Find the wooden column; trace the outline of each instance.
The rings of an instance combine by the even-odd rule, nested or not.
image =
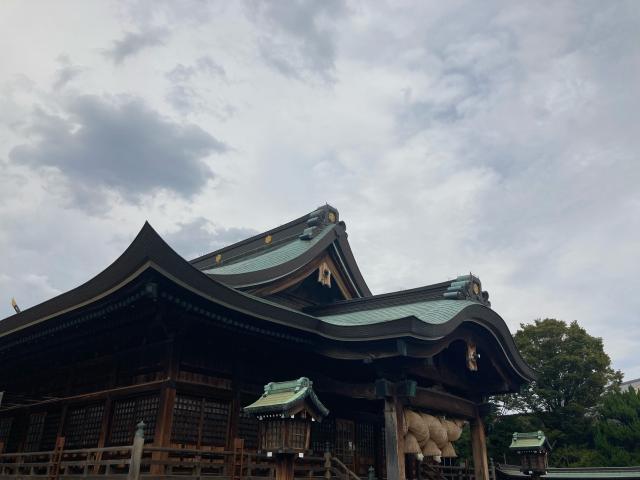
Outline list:
[[[179,356],[182,339],[173,337],[170,342],[167,354],[166,381],[160,391],[159,405],[154,434],[153,445],[161,447],[170,447],[173,416],[173,412],[176,396],[175,380],[177,379],[179,370]],[[153,452],[152,459],[156,461],[165,460],[168,458],[168,454],[163,452]],[[155,475],[160,475],[165,473],[162,465],[152,465],[151,469],[151,473]]]
[[[404,438],[403,431],[403,424],[404,418],[402,410],[402,406],[395,395],[390,397],[386,397],[384,401],[385,439],[387,480],[405,480]]]
[[[473,458],[474,466],[475,480],[489,480],[489,474],[486,439],[483,422],[480,416],[477,414],[475,419],[471,421],[471,435]]]
[[[294,461],[295,457],[291,454],[278,454],[276,457],[276,471],[275,480],[294,480]]]

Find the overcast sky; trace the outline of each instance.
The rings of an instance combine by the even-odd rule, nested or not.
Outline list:
[[[514,332],[520,323],[543,317],[577,320],[593,335],[604,337],[606,350],[628,379],[640,376],[640,159],[640,2],[460,2],[220,1],[1,1],[0,10],[0,318],[11,314],[12,295],[24,309],[84,282],[110,264],[127,246],[146,219],[182,254],[190,258],[290,220],[327,202],[339,209],[359,264],[374,294],[443,281],[470,271],[480,276],[494,306]]]

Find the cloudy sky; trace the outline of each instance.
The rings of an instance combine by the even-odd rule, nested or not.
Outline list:
[[[0,10],[0,318],[11,314],[10,298],[14,295],[23,309],[80,284],[102,270],[124,250],[146,219],[181,253],[190,258],[295,218],[327,202],[337,207],[348,226],[351,244],[371,289],[378,293],[442,281],[470,271],[480,276],[494,306],[514,332],[520,323],[547,316],[579,321],[590,333],[605,338],[605,347],[627,378],[640,377],[640,160],[640,3],[632,1],[524,2],[278,1],[1,1]]]

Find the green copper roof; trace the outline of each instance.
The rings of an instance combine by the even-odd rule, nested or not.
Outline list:
[[[542,431],[535,432],[527,432],[521,433],[515,432],[512,438],[512,442],[509,448],[512,450],[526,451],[527,450],[538,450],[543,447],[550,449],[550,446],[546,437]]]
[[[426,323],[433,324],[443,324],[450,320],[467,306],[478,305],[478,303],[466,300],[436,300],[434,301],[426,301],[401,305],[329,315],[318,317],[326,322],[337,325],[366,325],[380,323],[407,317],[414,316]]]
[[[281,382],[272,382],[264,386],[264,394],[253,403],[243,408],[246,412],[258,415],[262,414],[266,415],[275,414],[289,415],[306,401],[317,417],[325,417],[329,413],[325,406],[319,400],[312,388],[312,383],[307,377],[302,377],[296,380]]]
[[[314,246],[332,230],[334,226],[333,223],[325,226],[314,234],[313,238],[308,240],[304,240],[297,238],[290,242],[280,246],[275,246],[262,251],[251,257],[243,259],[237,262],[226,264],[203,271],[203,273],[217,275],[241,274],[271,268],[275,266],[280,265],[292,260],[301,255]]]

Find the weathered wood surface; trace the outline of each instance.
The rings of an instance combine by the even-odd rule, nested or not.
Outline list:
[[[474,469],[475,476],[476,480],[489,480],[489,467],[488,463],[486,439],[484,427],[481,417],[477,416],[474,420],[471,421],[471,435]]]

